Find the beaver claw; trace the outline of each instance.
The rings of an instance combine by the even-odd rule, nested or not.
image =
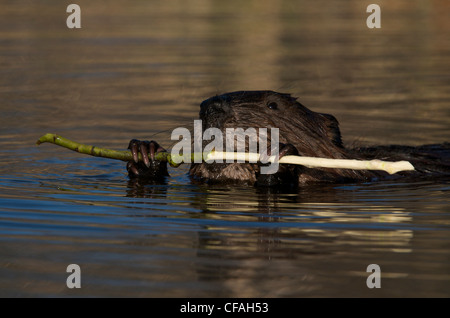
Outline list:
[[[160,146],[157,142],[153,141],[141,141],[136,139],[132,139],[129,143],[128,148],[131,152],[133,157],[133,161],[129,161],[126,167],[128,172],[130,176],[138,176],[151,177],[164,176],[168,175],[167,170],[166,163],[155,160],[155,154],[161,152],[165,152],[166,150]],[[139,154],[141,154],[143,162],[139,162]]]

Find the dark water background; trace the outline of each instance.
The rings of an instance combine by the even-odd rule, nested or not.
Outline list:
[[[450,141],[450,3],[444,0],[420,1],[380,1],[382,29],[368,29],[366,8],[372,1],[90,1],[80,0],[82,28],[74,31],[66,28],[67,3],[58,1],[0,1],[0,296],[287,297],[450,297],[450,188],[448,179],[317,186],[301,189],[298,194],[268,192],[249,187],[210,187],[191,184],[186,175],[187,167],[172,169],[167,184],[141,186],[128,181],[123,163],[84,156],[47,144],[36,147],[35,140],[48,131],[85,143],[124,150],[131,138],[158,140],[168,148],[171,129],[192,125],[202,100],[219,93],[238,90],[269,89],[292,94],[314,111],[333,113],[338,118],[346,145],[400,144],[413,145]],[[82,272],[82,289],[66,288],[66,266],[78,263]],[[369,289],[366,285],[368,264],[378,264],[381,269],[381,289]]]

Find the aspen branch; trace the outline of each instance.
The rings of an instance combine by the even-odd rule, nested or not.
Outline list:
[[[341,159],[336,159],[298,156],[284,156],[278,162],[282,164],[292,164],[301,165],[312,168],[335,168],[361,170],[381,170],[391,174],[401,171],[415,170],[410,162],[406,161],[396,161],[398,162],[382,161],[377,159],[371,160]],[[46,142],[55,144],[62,147],[84,154],[99,157],[125,161],[132,161],[133,157],[131,151],[127,150],[123,151],[107,149],[89,145],[82,144],[57,135],[48,133],[40,137],[36,143],[39,145]],[[215,151],[205,155],[205,161],[214,160],[237,160],[255,162],[259,162],[259,154],[253,153],[231,153]],[[173,156],[168,152],[160,152],[155,154],[155,159],[161,161],[166,161],[172,166],[177,167],[183,162],[197,162],[199,158],[203,158],[203,154],[192,154],[185,156]],[[271,157],[268,162],[273,162],[275,158]],[[142,161],[142,157],[139,153],[139,160]]]
[[[122,151],[103,148],[97,147],[95,146],[82,144],[60,136],[55,134],[47,133],[39,138],[36,143],[38,145],[49,142],[76,152],[93,156],[97,157],[101,157],[111,159],[125,161],[133,161],[133,157],[131,151],[127,150]],[[172,166],[176,167],[180,165],[180,162],[182,162],[183,156],[179,156],[176,158],[172,158],[171,154],[167,152],[160,152],[155,154],[155,160],[168,162]],[[143,161],[142,155],[139,153],[138,155],[139,161]]]

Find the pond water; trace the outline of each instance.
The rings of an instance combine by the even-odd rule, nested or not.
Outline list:
[[[34,145],[38,137],[49,131],[88,144],[124,150],[131,138],[156,140],[166,147],[171,146],[170,133],[175,127],[189,127],[198,116],[200,102],[213,95],[238,90],[268,89],[292,94],[311,110],[333,114],[339,120],[346,145],[402,144],[415,145],[450,141],[450,6],[447,0],[381,2],[381,30],[366,27],[366,3],[359,1],[187,1],[76,1],[81,8],[81,29],[66,28],[66,4],[40,0],[36,1],[1,1],[0,10],[0,296],[17,297],[101,296],[152,297],[450,297],[450,179],[320,185],[303,188],[296,193],[243,187],[212,186],[192,184],[186,174],[189,167],[171,168],[166,184],[144,185],[129,181],[124,163],[82,155],[48,144]],[[69,289],[66,284],[68,264],[78,264],[81,269],[81,289]],[[381,266],[381,288],[367,288],[369,264]]]

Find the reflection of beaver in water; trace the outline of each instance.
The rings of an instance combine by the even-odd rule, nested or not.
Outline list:
[[[302,105],[289,95],[268,91],[240,91],[221,95],[210,98],[201,103],[200,116],[204,130],[213,126],[224,132],[226,128],[279,128],[279,157],[286,155],[299,155],[326,158],[345,159],[354,159],[409,160],[415,167],[417,171],[400,173],[413,176],[438,174],[450,175],[450,144],[428,145],[419,147],[397,146],[385,146],[348,149],[343,146],[337,120],[331,115],[313,112]],[[260,174],[260,164],[250,163],[192,163],[189,174],[195,179],[210,182],[228,183],[232,182],[268,185],[291,184],[295,185],[310,182],[334,182],[370,180],[387,176],[385,172],[358,170],[322,168],[309,168],[291,165],[280,165],[277,174]],[[135,157],[135,162],[128,162],[127,167],[130,177],[141,177],[156,179],[168,175],[166,163],[154,160],[154,154],[164,150],[155,142],[131,140],[129,146]],[[144,163],[136,161],[139,152],[144,156]]]

